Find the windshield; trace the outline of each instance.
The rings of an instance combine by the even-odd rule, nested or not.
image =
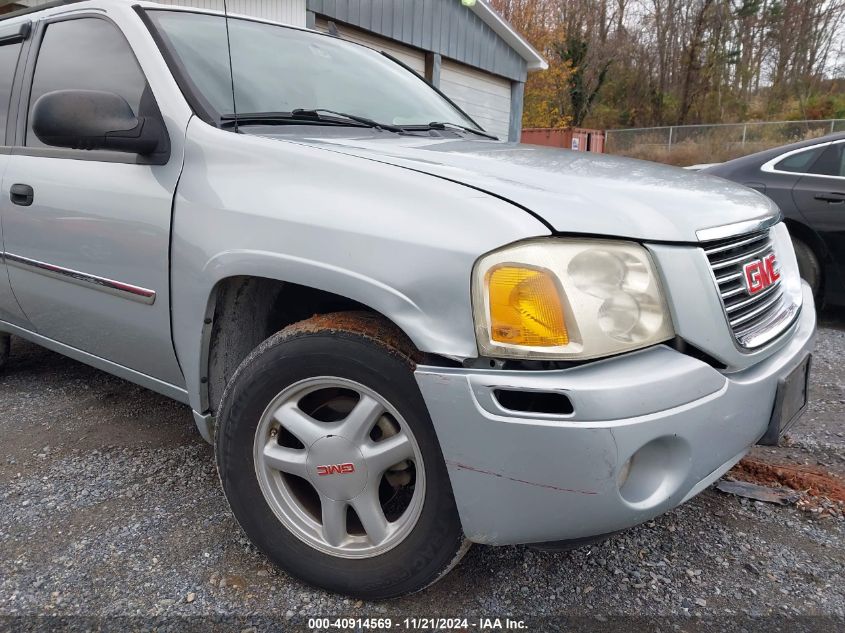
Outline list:
[[[188,76],[192,87],[220,119],[233,114],[291,112],[298,109],[312,110],[319,109],[346,113],[393,125],[426,125],[432,122],[449,123],[480,129],[417,75],[372,49],[332,37],[287,27],[247,20],[229,18],[229,29],[235,96],[233,105],[225,22],[223,16],[167,10],[151,10],[148,14]]]

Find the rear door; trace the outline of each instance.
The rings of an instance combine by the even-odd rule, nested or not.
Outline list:
[[[41,21],[34,34],[26,68],[15,134],[16,142],[2,181],[2,209],[6,258],[12,289],[34,328],[41,335],[180,387],[184,384],[170,336],[169,251],[172,202],[182,163],[181,139],[171,137],[171,154],[166,164],[148,164],[135,154],[48,148],[32,133],[30,115],[37,98],[54,90],[79,89],[108,91],[122,96],[136,113],[157,110],[152,93],[134,53],[117,25],[101,13],[79,12]]]

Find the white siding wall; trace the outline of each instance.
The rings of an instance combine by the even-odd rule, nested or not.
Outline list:
[[[507,79],[496,76],[450,60],[444,59],[441,66],[440,88],[443,92],[482,126],[486,130],[506,140],[509,132],[511,104],[511,82]],[[425,54],[421,51],[378,36],[365,31],[338,24],[338,31],[342,38],[357,42],[388,53],[405,63],[421,75],[425,75]],[[317,19],[316,28],[325,32],[329,28],[325,19]]]
[[[306,0],[227,0],[228,11],[233,14],[240,14],[289,24],[304,27],[306,23]],[[193,7],[220,11],[224,10],[222,0],[152,0],[162,4]]]
[[[228,11],[233,14],[241,14],[303,27],[306,25],[306,0],[227,0]],[[152,0],[167,5],[194,7],[205,9],[223,11],[223,0]],[[51,0],[16,0],[27,6],[34,6],[44,4]]]
[[[442,91],[486,130],[504,140],[508,138],[511,104],[511,81],[449,60],[442,61],[440,87]]]
[[[344,39],[362,44],[391,55],[403,62],[420,75],[425,76],[425,57],[424,52],[378,36],[368,32],[338,24],[339,35]],[[323,19],[318,19],[315,25],[316,29],[328,33],[328,22]]]

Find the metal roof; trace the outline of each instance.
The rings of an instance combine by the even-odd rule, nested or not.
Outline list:
[[[517,52],[527,63],[528,70],[544,70],[548,68],[548,64],[544,57],[506,20],[490,6],[488,0],[478,0],[471,10],[479,17]]]

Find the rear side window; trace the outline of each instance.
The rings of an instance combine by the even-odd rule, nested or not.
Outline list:
[[[841,143],[836,143],[828,146],[817,160],[813,164],[809,173],[828,176],[845,177],[845,165],[843,165],[843,149],[845,149],[845,144]]]
[[[21,43],[17,43],[0,46],[0,141],[4,141],[6,134],[6,127],[8,116],[13,81],[16,67],[21,47]]]
[[[810,169],[816,160],[822,153],[825,148],[819,146],[797,153],[783,159],[774,166],[775,170],[798,173],[810,173]]]
[[[123,97],[137,116],[146,86],[146,81],[130,47],[118,29],[108,21],[96,18],[81,18],[52,23],[47,26],[40,48],[33,79],[29,107],[30,118],[33,104],[43,95],[56,90],[75,89],[108,91]],[[27,129],[26,145],[40,147],[45,146],[31,131],[31,117]]]

